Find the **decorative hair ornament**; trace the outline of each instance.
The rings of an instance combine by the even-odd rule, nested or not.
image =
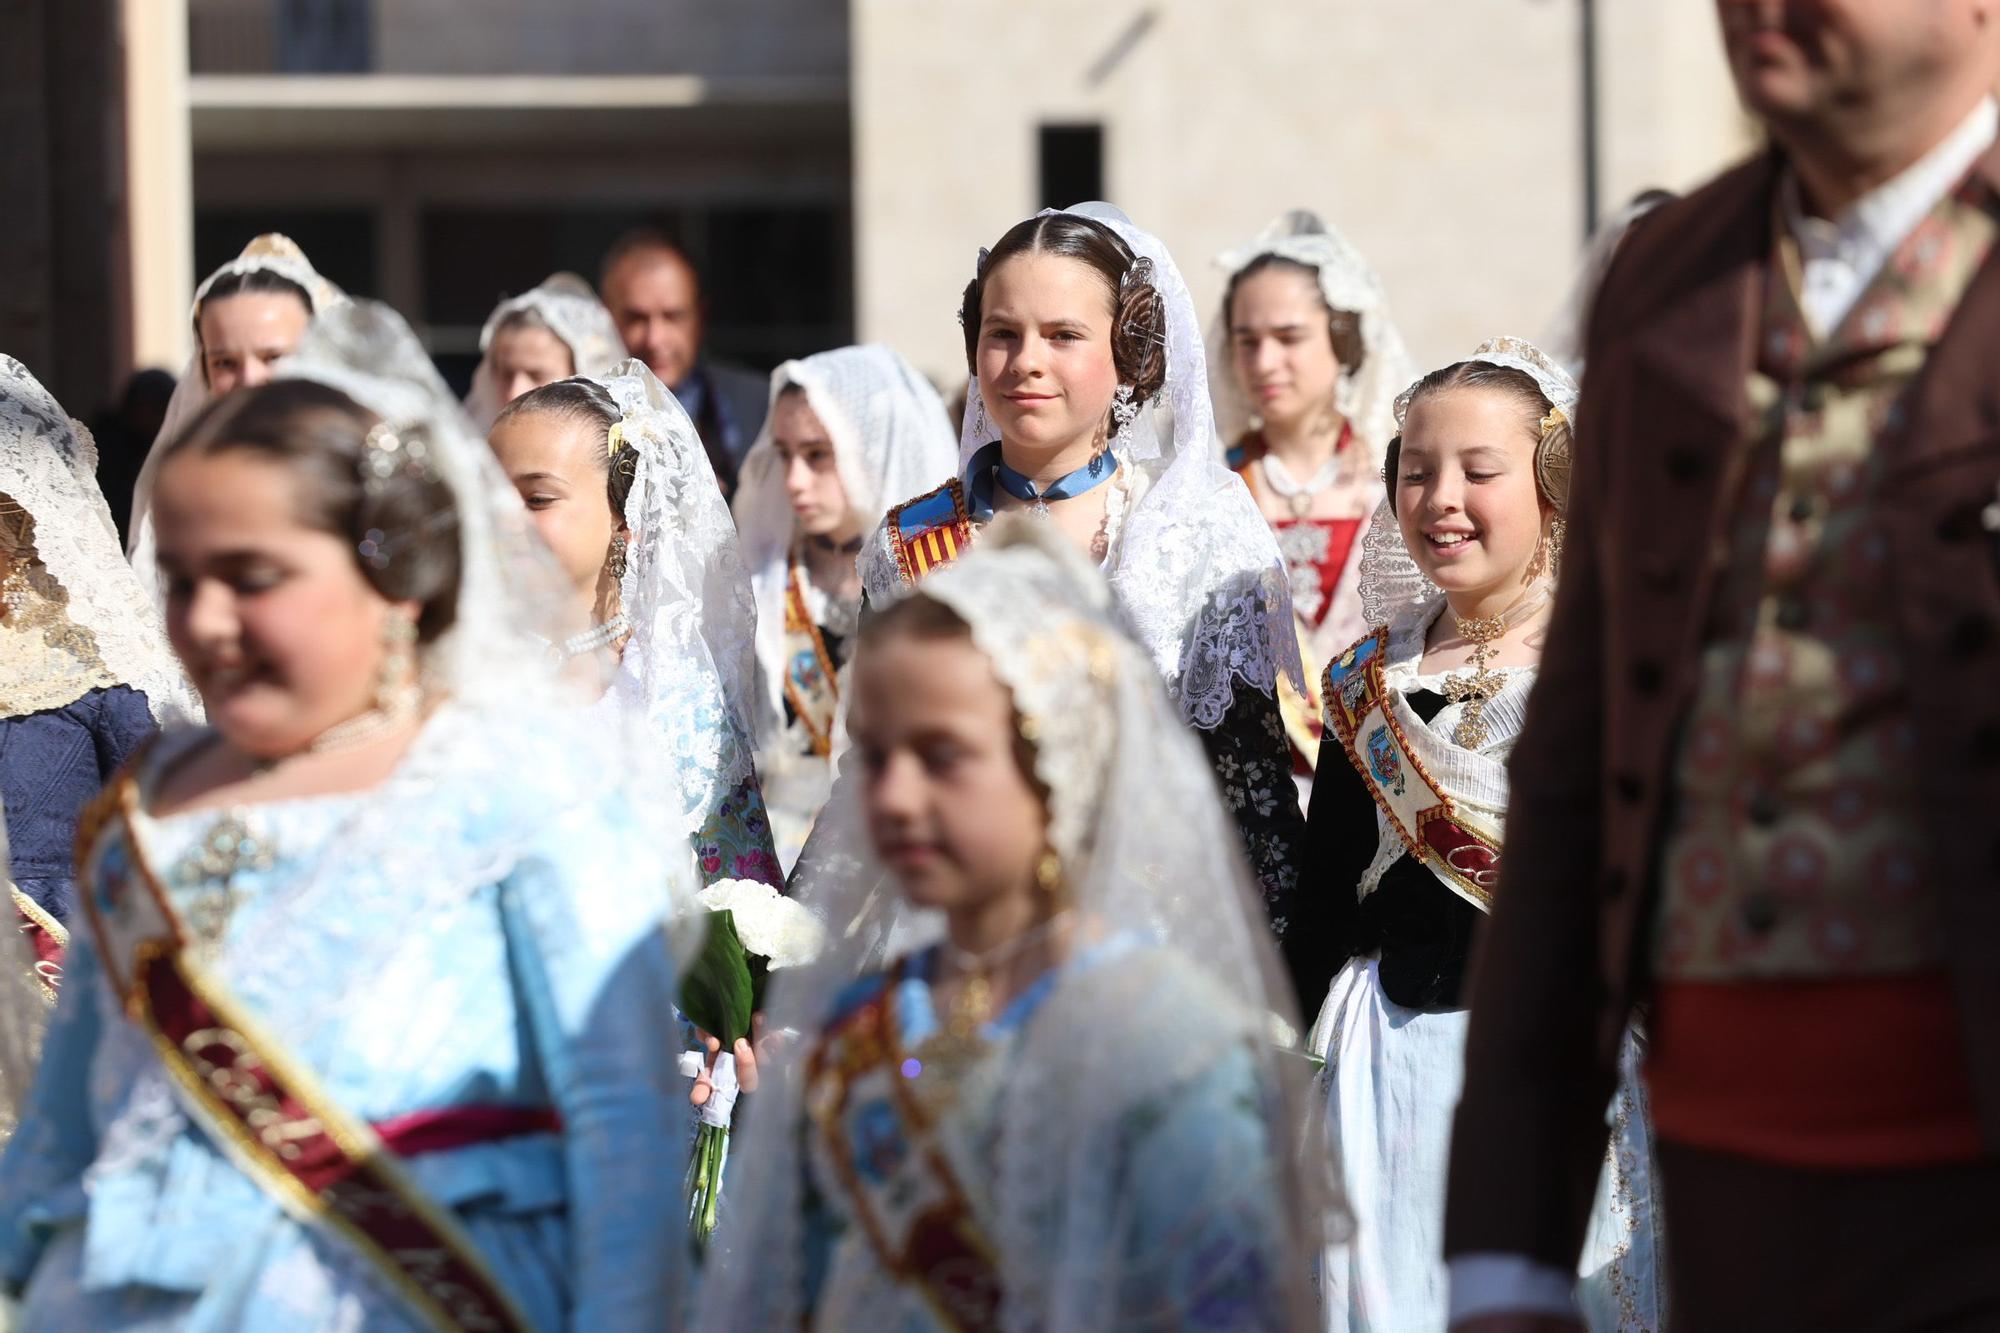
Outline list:
[[[1545,438],[1557,427],[1567,424],[1567,418],[1560,406],[1552,406],[1548,412],[1543,416],[1539,424],[1539,436]]]
[[[430,456],[429,444],[413,424],[406,426],[385,420],[371,427],[364,439],[360,464],[361,480],[364,493],[370,499],[378,497],[399,474],[408,474],[425,481],[435,481],[438,475]]]
[[[607,436],[607,459],[615,457],[619,450],[626,443],[624,427],[625,423],[621,420],[610,427]]]

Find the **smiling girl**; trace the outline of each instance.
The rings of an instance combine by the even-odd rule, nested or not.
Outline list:
[[[675,1309],[684,1226],[668,1189],[686,1155],[670,1010],[676,984],[663,926],[671,894],[693,891],[686,859],[660,855],[626,800],[596,728],[577,724],[522,626],[560,608],[518,508],[409,331],[387,308],[363,303],[322,315],[276,381],[222,399],[162,450],[156,508],[169,637],[206,703],[210,726],[169,732],[111,784],[81,832],[80,929],[29,1106],[0,1166],[0,1280],[21,1297],[24,1327],[212,1330],[660,1328]]]
[[[1441,1329],[1448,1323],[1442,1241],[1446,1162],[1467,1022],[1460,991],[1474,940],[1498,879],[1508,793],[1506,763],[1531,693],[1559,560],[1576,386],[1551,361],[1520,339],[1494,339],[1463,361],[1425,375],[1397,401],[1401,432],[1387,452],[1388,497],[1365,542],[1360,589],[1372,631],[1329,664],[1323,682],[1328,753],[1312,794],[1310,847],[1316,891],[1300,895],[1313,912],[1286,946],[1300,994],[1325,996],[1311,1047],[1325,1058],[1326,1115],[1357,1215],[1356,1237],[1326,1254],[1321,1289],[1331,1330]],[[1657,1328],[1646,1115],[1634,1077],[1619,1092],[1606,1191],[1577,1296],[1595,1329],[1648,1330]]]
[[[892,508],[861,556],[868,603],[883,608],[961,553],[995,514],[1021,511],[1043,522],[1099,566],[1186,722],[1203,740],[1278,933],[1287,929],[1303,831],[1275,692],[1280,674],[1298,673],[1289,599],[1275,542],[1242,484],[1216,460],[1205,360],[1191,298],[1164,245],[1107,204],[1088,204],[1023,220],[981,254],[959,310],[968,364],[972,372],[957,478]]]

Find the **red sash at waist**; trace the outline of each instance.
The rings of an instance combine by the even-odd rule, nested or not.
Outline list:
[[[372,1127],[383,1144],[399,1157],[408,1158],[540,1133],[561,1133],[562,1118],[551,1108],[470,1105],[420,1111],[373,1123]]]

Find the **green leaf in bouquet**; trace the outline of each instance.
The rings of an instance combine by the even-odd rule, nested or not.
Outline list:
[[[766,994],[770,975],[769,958],[746,951],[745,956],[752,992],[752,1013],[764,1011]]]
[[[688,1019],[704,1031],[720,1039],[726,1050],[748,1035],[755,996],[749,958],[737,935],[732,914],[726,910],[709,912],[708,927],[702,950],[691,963],[681,985],[681,1009]]]

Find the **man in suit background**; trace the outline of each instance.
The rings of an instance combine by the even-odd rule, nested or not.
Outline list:
[[[1454,1329],[1491,1333],[1577,1328],[1566,1294],[1600,1161],[1619,1032],[1644,1014],[1674,1328],[1697,1332],[2000,1329],[2000,899],[2000,568],[1980,516],[2000,480],[2000,152],[1995,149],[2000,0],[1718,0],[1725,45],[1741,99],[1769,130],[1771,150],[1648,218],[1629,234],[1604,282],[1591,323],[1562,583],[1526,728],[1512,757],[1513,800],[1499,890],[1473,974],[1466,1079],[1455,1130],[1446,1248],[1452,1260]]]
[[[702,355],[707,309],[697,271],[683,251],[659,231],[644,229],[628,233],[613,244],[602,263],[599,288],[631,355],[644,361],[675,394],[696,426],[725,497],[733,493],[738,467],[762,428],[768,405],[768,376]]]

